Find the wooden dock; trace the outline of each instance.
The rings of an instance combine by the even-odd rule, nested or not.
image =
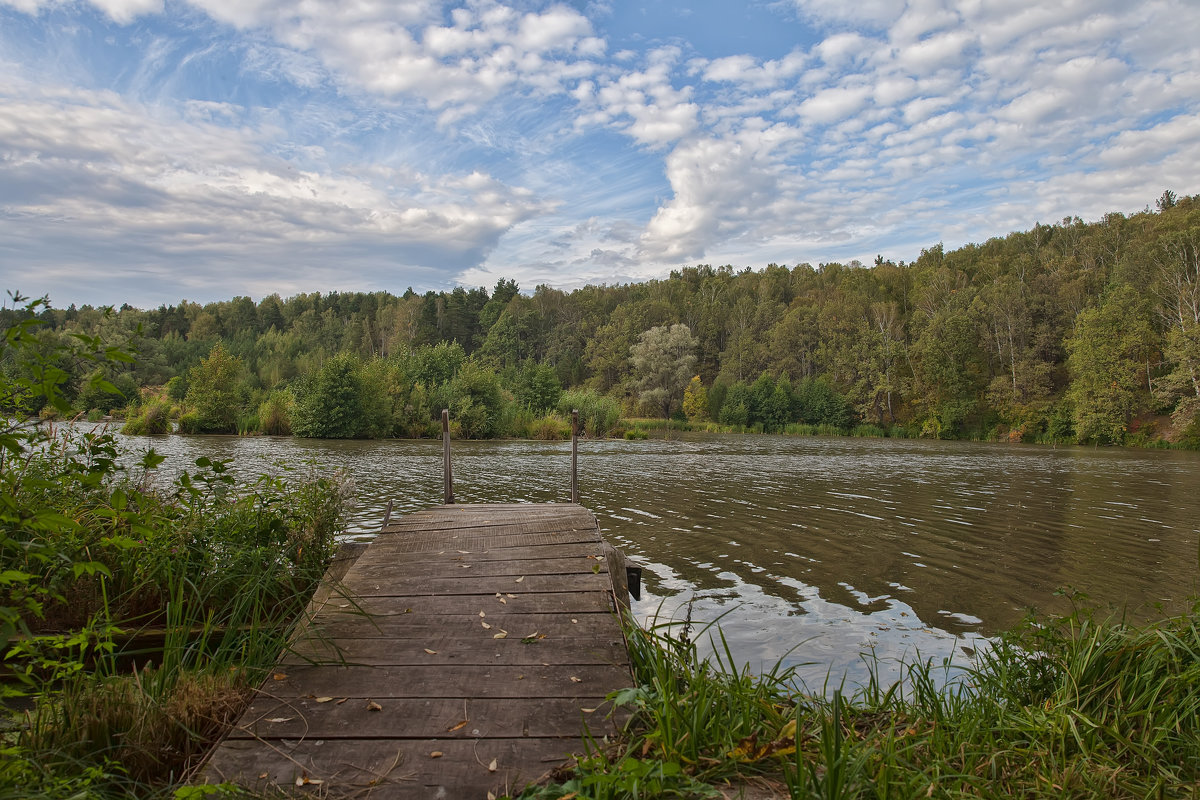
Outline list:
[[[401,798],[477,798],[515,793],[582,750],[584,730],[598,738],[615,730],[604,696],[632,683],[628,654],[616,611],[618,599],[626,603],[623,571],[613,570],[594,517],[579,504],[448,505],[408,515],[388,524],[347,572],[340,587],[314,601],[312,617],[231,733],[213,754],[202,775],[207,782],[232,781],[250,788],[304,788],[322,797]]]

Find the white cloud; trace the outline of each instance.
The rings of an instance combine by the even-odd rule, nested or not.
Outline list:
[[[1199,189],[1196,119],[1200,118],[1200,45],[1192,32],[1198,13],[1190,0],[1009,0],[791,0],[817,40],[774,58],[728,51],[715,58],[695,44],[639,50],[597,34],[612,12],[609,6],[529,2],[402,0],[186,0],[240,33],[226,49],[241,56],[241,78],[304,87],[311,96],[336,93],[352,102],[310,113],[337,135],[296,136],[300,112],[192,98],[159,110],[111,95],[17,97],[0,108],[4,213],[43,230],[69,217],[88,238],[119,229],[150,252],[157,246],[230,253],[232,240],[262,254],[289,238],[358,255],[391,245],[416,264],[458,262],[483,273],[515,265],[551,283],[650,274],[691,258],[768,256],[771,260],[830,260],[859,242],[891,237],[898,243],[991,234],[1070,203],[1070,190],[1091,192],[1072,213],[1086,214],[1088,203],[1117,205],[1143,191],[1136,208],[1170,185],[1183,193]],[[153,49],[149,32],[138,39],[142,64],[125,75],[131,96],[150,97],[180,55],[174,38]],[[422,151],[453,167],[429,165],[389,140],[412,135],[359,119],[372,104],[396,115],[440,122]],[[627,187],[600,212],[583,202],[574,208],[580,163]],[[158,0],[91,0],[118,23],[158,12]],[[352,131],[371,130],[374,151],[355,160]],[[58,0],[0,0],[30,13]],[[169,242],[162,232],[173,224],[187,231]],[[614,165],[632,154],[633,177]]]
[[[265,128],[228,126],[228,109],[221,104],[189,105],[189,119],[165,116],[106,92],[37,88],[19,84],[0,97],[0,217],[21,221],[24,236],[71,239],[67,251],[47,246],[47,262],[27,267],[70,266],[86,269],[96,250],[114,251],[129,269],[154,269],[161,279],[181,281],[195,263],[280,263],[328,270],[359,269],[365,277],[379,277],[381,268],[441,268],[482,259],[508,229],[547,207],[526,191],[510,187],[481,172],[433,176],[410,168],[335,166],[307,170],[272,155],[274,131]],[[11,226],[0,226],[0,243],[14,235]],[[27,257],[38,260],[37,249],[26,249]],[[309,157],[319,159],[322,151],[310,148]],[[296,251],[297,244],[317,249]]]
[[[866,86],[853,86],[851,87],[837,87],[825,89],[810,97],[799,106],[798,113],[806,119],[819,124],[827,124],[844,119],[860,111],[867,103],[871,95],[871,89]]]

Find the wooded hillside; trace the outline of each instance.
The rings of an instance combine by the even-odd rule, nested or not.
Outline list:
[[[152,310],[48,309],[40,315],[57,334],[86,333],[115,343],[132,337],[140,354],[135,364],[107,375],[113,391],[100,394],[78,375],[77,409],[102,411],[142,402],[140,387],[166,386],[183,414],[213,402],[228,408],[227,419],[191,421],[191,430],[265,430],[271,414],[300,434],[323,436],[420,435],[440,406],[457,407],[467,436],[521,433],[537,415],[555,411],[563,389],[585,390],[590,402],[614,402],[624,416],[672,414],[776,431],[798,422],[842,428],[862,423],[905,435],[1126,442],[1200,440],[1200,196],[1180,198],[1166,191],[1153,209],[1086,222],[1075,217],[946,252],[939,243],[909,262],[877,257],[874,264],[768,265],[758,270],[705,265],[684,268],[659,281],[561,291],[541,285],[525,295],[512,280],[501,280],[494,287],[435,292],[319,293],[161,306]],[[630,358],[656,327],[679,334],[671,359],[684,379],[651,376],[651,363]],[[330,404],[345,406],[344,424],[329,423]],[[507,424],[524,408],[524,428]]]

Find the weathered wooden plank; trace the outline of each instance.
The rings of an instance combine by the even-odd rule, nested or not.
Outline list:
[[[496,625],[484,630],[477,624],[471,628],[474,635],[432,635],[422,639],[407,639],[401,644],[391,637],[310,639],[295,643],[281,660],[281,664],[340,663],[379,666],[454,664],[458,665],[613,664],[628,664],[628,658],[623,638],[600,640],[593,637],[571,637],[553,636],[527,624],[509,631],[504,639],[495,639],[492,635],[504,629]]]
[[[291,787],[323,797],[366,797],[368,789],[371,800],[405,800],[409,798],[468,798],[482,800],[490,790],[493,795],[514,794],[583,749],[577,739],[531,738],[476,740],[445,740],[311,739],[273,741],[269,748],[253,740],[227,740],[208,765],[205,778],[212,782],[226,780],[264,791],[272,786]]]
[[[247,710],[239,724],[228,736],[233,739],[260,738],[330,738],[465,739],[526,737],[577,737],[585,728],[594,736],[615,734],[629,715],[623,710],[615,712],[610,703],[602,699],[595,703],[580,699],[544,698],[471,699],[445,698],[390,699],[377,711],[367,710],[368,699],[343,697],[278,700],[261,696]]]
[[[597,541],[585,532],[568,531],[564,532],[528,532],[517,531],[488,537],[461,535],[449,535],[443,538],[425,537],[398,538],[390,542],[380,544],[380,552],[399,553],[406,553],[462,550],[471,551],[533,545],[555,545],[565,543],[592,543]]]
[[[413,612],[409,614],[370,617],[347,614],[326,615],[308,624],[304,637],[318,639],[339,636],[350,638],[379,636],[395,640],[415,639],[426,640],[434,636],[478,631],[481,621],[477,613],[461,615]],[[502,610],[487,613],[486,621],[495,626],[508,630],[528,628],[546,633],[548,637],[564,637],[579,636],[588,637],[611,636],[615,626],[612,614],[608,612],[579,613],[566,617],[556,614],[532,613],[511,613]]]
[[[596,574],[594,568],[599,564],[599,574],[607,574],[606,560],[593,558],[593,547],[572,557],[512,558],[508,549],[466,555],[456,554],[448,561],[445,555],[418,561],[406,558],[399,562],[380,560],[357,567],[355,575],[364,580],[375,580],[397,575],[403,576],[416,573],[431,577],[463,577],[464,564],[470,564],[471,577],[486,576],[557,575],[581,575]],[[560,548],[547,548],[547,552],[554,552]]]
[[[436,550],[400,552],[381,545],[377,548],[373,547],[360,557],[356,564],[394,568],[412,564],[429,564],[444,563],[460,556],[471,556],[476,562],[493,561],[501,562],[522,561],[534,561],[560,558],[604,561],[599,543],[585,542],[581,543],[556,543],[537,545],[524,544],[518,547],[472,549],[465,553],[456,552],[465,548],[445,546]]]
[[[537,593],[605,592],[612,585],[607,573],[585,573],[570,575],[550,575],[528,574],[494,576],[470,574],[471,565],[464,562],[459,565],[460,572],[455,577],[431,577],[418,571],[399,571],[395,576],[379,575],[371,579],[365,576],[356,589],[360,598],[372,597],[427,595],[515,595],[521,597]]]
[[[260,691],[272,697],[343,696],[369,697],[381,701],[386,698],[457,697],[498,698],[602,697],[614,688],[628,685],[631,679],[628,667],[616,665],[538,665],[529,666],[367,666],[305,665],[290,666],[270,675]]]
[[[341,616],[354,616],[361,612],[386,616],[407,613],[420,613],[471,614],[483,610],[488,613],[503,611],[511,613],[579,613],[613,611],[611,593],[596,591],[582,592],[541,593],[534,595],[520,595],[515,599],[506,599],[506,604],[500,604],[493,592],[474,595],[420,596],[364,596],[356,598],[353,604],[345,599],[331,598],[318,614],[319,618],[331,613]]]
[[[595,530],[589,518],[585,515],[567,513],[548,515],[534,515],[514,512],[489,515],[475,515],[459,517],[451,515],[425,520],[405,521],[394,523],[381,530],[380,536],[411,534],[426,534],[439,531],[474,530],[477,535],[492,535],[488,532],[503,532],[505,528],[520,527],[529,532],[575,531],[582,532]]]

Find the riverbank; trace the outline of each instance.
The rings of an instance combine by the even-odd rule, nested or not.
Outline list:
[[[1117,619],[1098,619],[1082,608],[1064,618],[1031,619],[1001,636],[946,680],[945,665],[926,661],[908,663],[903,681],[892,685],[873,679],[863,686],[827,686],[820,695],[797,692],[792,670],[779,666],[759,676],[741,668],[718,629],[694,633],[678,624],[646,631],[627,625],[638,688],[616,694],[616,705],[633,713],[624,735],[617,742],[598,742],[578,764],[554,774],[552,782],[525,790],[523,800],[558,798],[723,797],[753,785],[756,796],[808,798],[909,797],[1193,797],[1200,784],[1200,611],[1195,606],[1190,613],[1143,626],[1127,626]],[[716,639],[713,657],[700,658],[693,638],[710,635]]]
[[[264,476],[236,486],[227,462],[201,457],[166,488],[153,489],[149,477],[162,458],[150,451],[133,470],[121,465],[122,447],[112,433],[68,430],[53,435],[33,433],[18,457],[5,452],[0,471],[2,568],[0,574],[0,694],[7,708],[0,733],[0,797],[43,798],[185,797],[176,791],[233,719],[276,660],[295,621],[332,561],[344,523],[345,491],[334,477],[294,472],[285,478]]]
[[[988,427],[968,427],[953,435],[934,435],[926,430],[902,424],[851,423],[846,425],[794,422],[770,430],[761,423],[729,424],[705,419],[630,417],[619,416],[617,403],[587,392],[573,394],[567,400],[583,400],[580,434],[591,437],[636,440],[670,435],[680,432],[723,434],[848,437],[853,438],[932,439],[955,441],[1039,444],[1055,446],[1081,444],[1074,437],[1051,431],[1014,428],[999,424]],[[533,441],[561,441],[571,438],[570,407],[569,401],[555,411],[546,410],[536,414],[519,408],[506,408],[491,436],[464,435],[464,426],[452,417],[451,428],[453,438],[523,439]],[[113,416],[87,416],[88,421],[114,424],[126,435],[194,434],[182,420],[185,407],[153,402],[131,410],[118,409]],[[1105,442],[1105,446],[1158,449],[1200,450],[1200,428],[1189,428],[1168,439],[1163,432],[1171,429],[1169,417],[1147,417],[1134,420],[1121,443]],[[431,421],[427,426],[408,429],[406,436],[308,437],[299,438],[438,438],[441,430]],[[292,434],[265,426],[255,416],[238,428],[237,435],[247,436]]]

